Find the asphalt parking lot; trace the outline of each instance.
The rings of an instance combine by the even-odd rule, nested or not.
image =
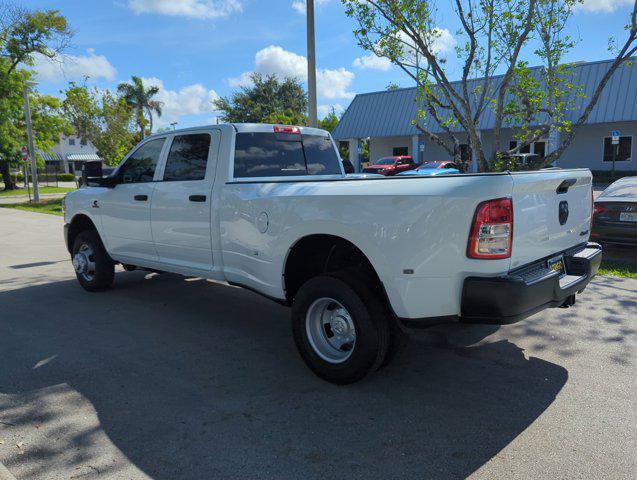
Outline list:
[[[113,291],[89,295],[77,285],[62,239],[62,218],[0,208],[0,462],[18,479],[174,479],[465,478],[495,479],[582,478],[634,479],[637,471],[637,423],[635,349],[637,334],[637,281],[598,276],[573,308],[549,310],[507,327],[450,325],[417,333],[397,360],[374,377],[353,386],[335,387],[311,375],[297,355],[289,329],[287,309],[247,291],[197,279],[120,271]]]

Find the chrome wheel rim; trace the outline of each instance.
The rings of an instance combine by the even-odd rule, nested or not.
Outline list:
[[[324,297],[316,300],[309,307],[306,316],[306,331],[309,343],[317,355],[327,362],[335,364],[344,362],[352,355],[356,342],[356,328],[350,313],[341,303],[331,298]]]
[[[90,282],[94,279],[96,267],[93,249],[88,244],[82,244],[76,254],[74,255],[72,260],[73,266],[77,274],[82,276],[86,280]]]

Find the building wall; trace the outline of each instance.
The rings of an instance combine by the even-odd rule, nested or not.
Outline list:
[[[61,135],[58,144],[51,149],[52,153],[58,154],[65,158],[70,154],[98,154],[96,149],[89,141],[86,145],[82,145],[79,137],[72,135],[68,137]],[[70,145],[69,139],[74,140],[74,145]]]
[[[622,136],[633,136],[631,161],[616,162],[616,170],[637,171],[637,122],[603,124],[587,125],[580,128],[572,143],[557,161],[557,166],[564,168],[588,168],[592,170],[611,170],[612,162],[603,162],[603,146],[604,138],[610,136],[611,131],[619,130]],[[408,136],[400,137],[370,137],[370,150],[371,160],[375,161],[382,157],[392,155],[393,147],[407,147],[410,155],[413,155],[412,148],[412,137]],[[431,141],[425,140],[423,161],[450,160],[451,156],[441,147]],[[493,150],[493,135],[491,131],[482,132],[482,141],[487,158],[491,158]],[[510,128],[502,131],[501,142],[501,148],[508,148],[510,140],[514,140],[514,133]],[[467,143],[466,134],[457,134],[461,143]],[[544,139],[547,143],[546,147],[548,153],[548,139]]]
[[[393,155],[393,148],[398,147],[408,147],[408,155],[413,155],[411,136],[405,136],[403,137],[371,137],[369,142],[370,158],[371,164],[383,157]]]
[[[571,144],[557,161],[557,166],[564,168],[572,168],[581,167],[588,168],[592,170],[612,170],[612,162],[603,162],[603,138],[609,136],[612,130],[619,130],[622,136],[633,136],[631,161],[616,162],[616,170],[622,170],[637,171],[637,147],[635,144],[637,141],[637,122],[627,122],[625,123],[599,124],[587,126],[583,126],[577,133]]]
[[[452,158],[445,149],[436,143],[430,140],[425,140],[425,143],[423,159],[424,162],[430,161],[445,160],[451,160]],[[460,143],[467,143],[467,134],[458,134],[456,135]],[[451,145],[451,142],[448,143]]]

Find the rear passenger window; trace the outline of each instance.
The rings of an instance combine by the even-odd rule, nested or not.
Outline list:
[[[201,180],[205,178],[207,162],[211,138],[209,134],[192,134],[188,135],[179,135],[174,137],[167,159],[163,179],[165,181],[176,181]]]
[[[266,133],[237,133],[235,144],[234,178],[314,175],[341,174],[339,160],[329,137],[307,135]]]
[[[123,183],[136,183],[149,182],[153,181],[155,170],[166,138],[158,138],[147,142],[137,149],[126,161],[119,169],[118,174]]]

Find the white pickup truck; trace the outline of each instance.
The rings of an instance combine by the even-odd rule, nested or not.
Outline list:
[[[291,307],[292,329],[300,354],[309,367],[323,379],[340,384],[355,382],[387,363],[404,340],[407,329],[449,321],[481,323],[511,323],[549,307],[570,306],[596,273],[602,257],[600,245],[588,243],[592,208],[591,172],[586,169],[507,173],[383,177],[345,174],[334,142],[326,131],[311,128],[255,124],[236,124],[187,129],[154,135],[143,140],[107,178],[99,170],[87,181],[88,186],[68,194],[65,200],[65,238],[79,282],[88,291],[106,290],[114,283],[114,265],[208,278],[243,286]]]

